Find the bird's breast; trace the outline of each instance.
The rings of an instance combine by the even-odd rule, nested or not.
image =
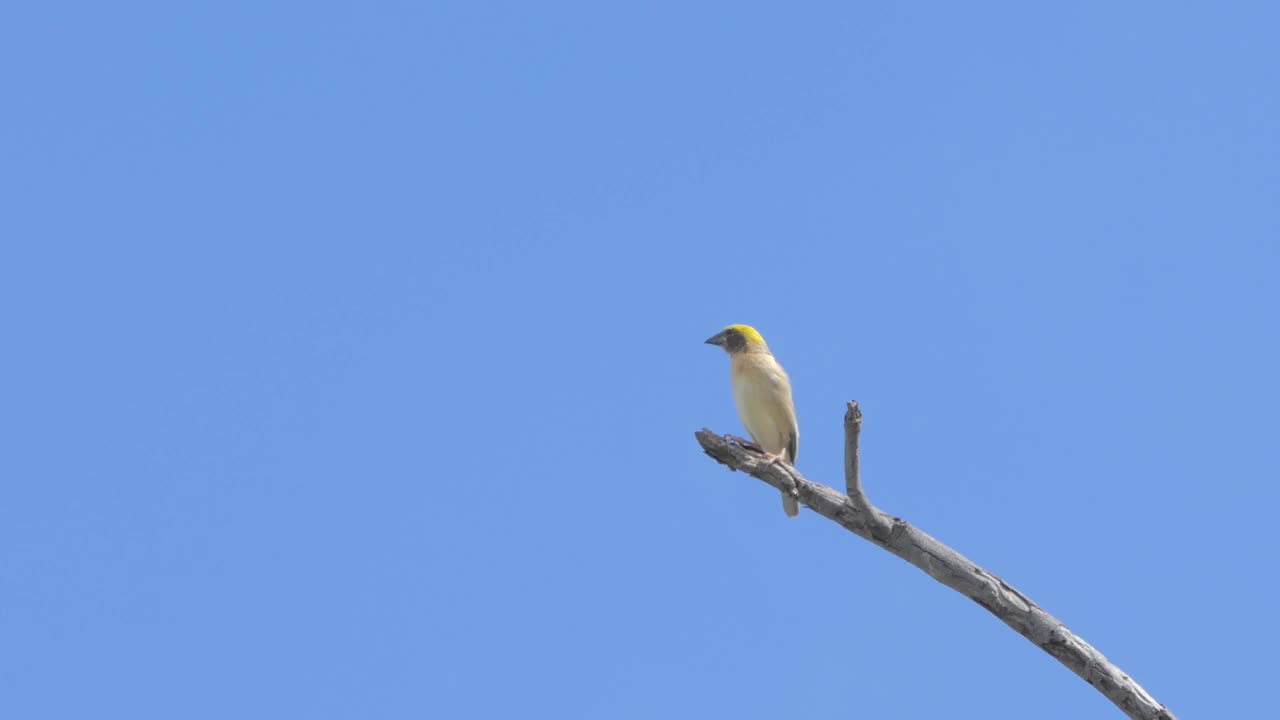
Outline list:
[[[779,454],[787,447],[790,438],[795,432],[795,417],[791,399],[790,386],[786,374],[770,355],[759,358],[747,358],[732,364],[731,379],[736,408],[741,422],[754,441],[770,453]]]

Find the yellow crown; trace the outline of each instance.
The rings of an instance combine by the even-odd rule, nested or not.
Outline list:
[[[733,330],[742,334],[748,342],[764,344],[765,342],[760,333],[751,326],[740,324],[734,324],[725,328],[725,330]]]

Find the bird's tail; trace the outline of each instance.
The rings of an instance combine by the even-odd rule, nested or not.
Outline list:
[[[786,493],[781,494],[784,511],[788,517],[796,517],[799,513],[799,505],[797,499]]]

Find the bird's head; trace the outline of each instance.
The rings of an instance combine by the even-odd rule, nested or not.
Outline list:
[[[745,352],[758,351],[768,352],[767,345],[758,331],[748,325],[735,324],[727,327],[719,333],[707,339],[705,343],[721,347],[731,355]]]

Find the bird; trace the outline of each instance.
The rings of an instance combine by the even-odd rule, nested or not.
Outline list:
[[[761,334],[749,325],[733,324],[707,339],[705,343],[721,347],[730,357],[730,377],[736,409],[741,422],[754,443],[760,447],[771,461],[781,460],[794,465],[798,446],[798,428],[789,379],[785,371],[772,354]],[[797,499],[784,492],[781,497],[786,516],[795,517],[800,513]]]

